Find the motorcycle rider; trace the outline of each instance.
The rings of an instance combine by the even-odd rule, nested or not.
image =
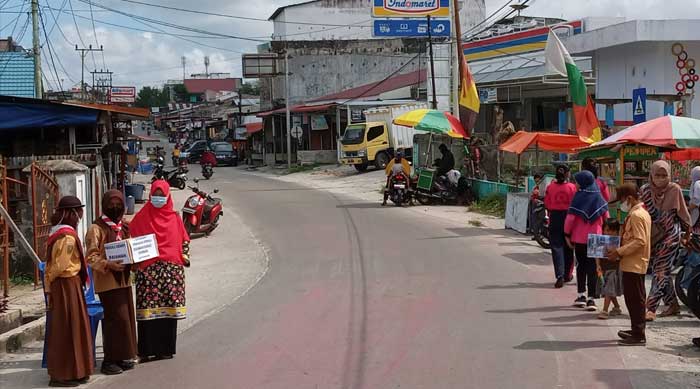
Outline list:
[[[172,155],[173,165],[174,167],[178,167],[179,166],[180,156],[180,147],[179,145],[175,145],[172,151]]]
[[[215,167],[217,163],[215,154],[209,149],[208,149],[204,151],[200,160],[200,164],[203,168],[206,165],[210,165],[213,167]]]
[[[409,184],[410,178],[410,165],[406,159],[404,158],[404,154],[403,150],[397,150],[395,158],[388,163],[385,171],[387,176],[387,180],[384,192],[384,197],[383,201],[382,206],[386,206],[388,200],[391,188],[391,181],[394,176],[400,173],[404,174],[407,180],[407,185]]]
[[[449,171],[454,169],[455,165],[454,155],[444,143],[439,146],[442,157],[435,161],[438,167],[437,174],[438,177],[442,176],[446,176]]]

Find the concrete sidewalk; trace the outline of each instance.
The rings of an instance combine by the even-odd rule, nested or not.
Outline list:
[[[220,226],[210,237],[194,238],[191,245],[192,266],[186,270],[186,275],[188,318],[179,322],[178,332],[185,332],[196,324],[232,304],[254,286],[266,274],[269,264],[267,253],[265,249],[242,220],[225,205],[227,200],[223,189],[224,213]],[[4,389],[17,388],[43,388],[48,384],[48,377],[45,369],[41,368],[43,342],[35,339],[43,339],[43,330],[45,319],[35,321],[38,328],[24,329],[27,334],[26,339],[34,338],[35,342],[21,343],[21,349],[14,353],[0,354],[0,387]],[[178,211],[191,194],[189,190],[179,191],[175,189],[172,193],[175,207]],[[101,357],[101,336],[98,331],[97,344],[98,361]],[[97,372],[92,381],[99,380],[102,376]],[[150,177],[140,176],[135,181],[142,181]],[[210,190],[206,183],[203,189]],[[42,292],[38,291],[39,300]]]

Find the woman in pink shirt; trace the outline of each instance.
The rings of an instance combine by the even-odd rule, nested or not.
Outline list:
[[[575,306],[584,307],[591,312],[597,310],[594,300],[596,296],[597,277],[595,259],[588,257],[587,252],[588,234],[601,234],[604,220],[608,210],[608,205],[601,193],[594,176],[590,171],[585,170],[575,175],[575,180],[579,188],[569,208],[565,223],[565,231],[567,242],[574,250],[577,261],[577,275],[578,297],[574,302]],[[586,299],[586,289],[588,289],[588,299]]]
[[[572,200],[576,192],[576,186],[568,181],[569,177],[569,168],[565,165],[559,165],[556,170],[556,180],[548,185],[545,192],[545,206],[549,214],[549,234],[552,257],[556,280],[555,288],[560,288],[564,286],[564,283],[572,280],[574,258],[572,249],[566,244],[564,230],[564,226],[567,213]]]

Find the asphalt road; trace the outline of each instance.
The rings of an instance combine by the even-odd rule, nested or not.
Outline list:
[[[540,252],[532,252],[529,240],[504,231],[445,224],[395,207],[380,208],[378,203],[363,203],[295,185],[249,175],[237,169],[216,170],[215,179],[228,200],[224,207],[239,214],[269,250],[271,263],[268,273],[249,293],[225,309],[180,334],[176,359],[145,364],[129,373],[96,381],[90,388],[458,388],[624,388],[644,386],[645,376],[654,372],[627,370],[623,353],[614,342],[616,330],[595,319],[595,315],[570,307],[575,291],[572,285],[556,291],[551,288],[549,258]]]

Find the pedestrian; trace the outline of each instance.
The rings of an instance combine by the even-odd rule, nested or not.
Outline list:
[[[130,266],[108,261],[106,257],[105,244],[130,238],[128,224],[122,220],[125,210],[125,202],[122,192],[117,190],[110,190],[103,195],[102,206],[103,214],[95,220],[88,230],[86,237],[87,259],[93,270],[94,286],[98,294],[104,310],[104,317],[102,321],[102,335],[104,354],[101,372],[106,375],[115,375],[134,368],[134,360],[137,355],[137,341],[132,285],[130,275]]]
[[[700,234],[700,223],[697,221],[700,220],[700,166],[695,166],[691,171],[691,182],[689,194],[689,211],[691,215],[691,229],[692,233],[696,234]]]
[[[534,185],[531,192],[529,206],[529,222],[530,232],[535,236],[538,232],[540,227],[539,222],[535,217],[535,210],[538,203],[542,201],[541,194],[540,186],[544,180],[543,174],[539,173],[535,173],[533,176],[534,181]],[[533,241],[537,237],[533,236]]]
[[[599,168],[597,163],[595,159],[589,158],[585,158],[582,162],[582,169],[590,171],[594,176],[599,189],[602,196],[606,202],[610,202],[610,196],[609,189],[607,184],[604,180],[599,177]]]
[[[134,218],[130,225],[131,236],[135,237],[155,234],[160,256],[138,264],[136,274],[136,317],[138,324],[138,354],[143,363],[155,359],[171,359],[176,353],[177,329],[177,321],[186,318],[185,282],[184,266],[189,257],[189,238],[182,220],[174,209],[169,185],[163,180],[157,180],[151,185],[150,200]]]
[[[646,345],[645,328],[646,324],[645,311],[646,303],[645,276],[648,266],[651,253],[651,244],[652,218],[644,207],[637,190],[637,186],[631,182],[619,186],[616,191],[621,210],[628,213],[622,228],[621,241],[621,247],[609,250],[608,259],[612,261],[619,260],[622,277],[625,303],[629,312],[631,324],[631,330],[617,332],[620,338],[619,345]]]
[[[566,244],[564,231],[566,215],[572,200],[576,192],[576,186],[568,181],[570,173],[568,165],[559,165],[556,169],[555,180],[546,187],[545,194],[545,206],[549,214],[549,238],[556,281],[555,288],[562,288],[565,282],[570,282],[573,278],[573,271],[574,257],[573,252],[570,247]]]
[[[83,253],[82,244],[76,231],[79,222],[83,215],[83,204],[76,196],[66,196],[60,199],[58,206],[51,220],[52,226],[47,242],[47,258],[45,270],[45,289],[48,307],[46,340],[48,373],[50,377],[49,387],[75,387],[88,382],[93,371],[94,357],[91,330],[83,288],[89,282],[87,264]]]
[[[671,274],[672,265],[681,246],[681,232],[689,230],[691,219],[680,186],[670,181],[671,173],[671,168],[668,162],[660,160],[651,165],[650,182],[642,187],[641,194],[644,204],[652,219],[652,238],[651,265],[653,274],[651,290],[648,297],[646,319],[651,322],[657,317],[656,312],[662,299],[667,307],[658,317],[663,317],[680,314],[680,308],[675,291]]]
[[[578,295],[573,306],[583,307],[590,311],[597,311],[594,299],[597,298],[597,279],[595,259],[588,257],[587,246],[589,234],[601,234],[603,222],[608,209],[608,204],[603,198],[591,172],[585,170],[576,174],[574,178],[578,186],[578,190],[573,199],[566,218],[565,229],[567,244],[574,249],[577,263],[576,275]]]
[[[619,316],[622,312],[617,297],[623,296],[622,277],[618,261],[612,261],[607,258],[596,258],[597,273],[603,277],[603,286],[601,291],[601,295],[604,299],[604,304],[602,310],[598,316],[599,319],[605,320],[613,316]],[[611,236],[620,236],[620,224],[618,220],[610,218],[606,220],[603,230],[603,234]],[[611,302],[614,308],[608,312]]]

